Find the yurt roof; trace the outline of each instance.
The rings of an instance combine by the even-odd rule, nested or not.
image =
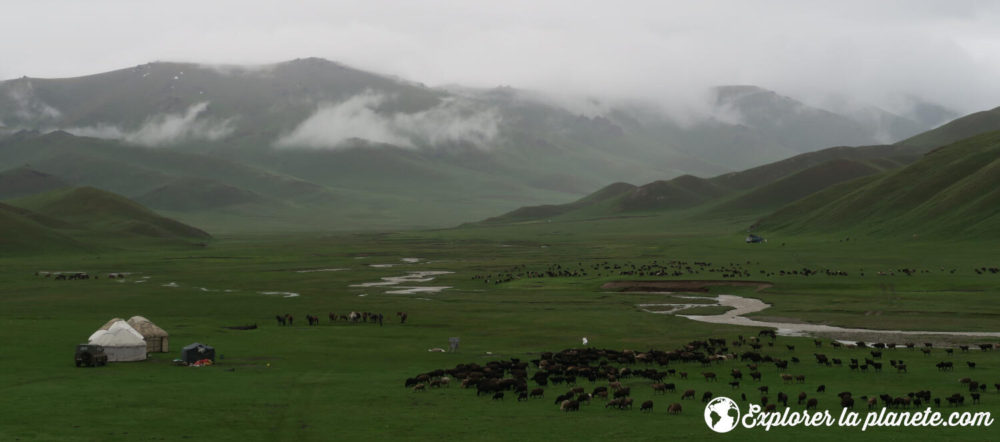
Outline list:
[[[115,317],[110,320],[98,329],[101,330],[107,330],[115,323],[119,321],[124,321],[123,319]]]
[[[145,346],[145,342],[141,337],[137,337],[137,332],[132,330],[113,326],[110,330],[99,330],[90,337],[89,343],[99,345],[106,347],[118,347]]]
[[[141,316],[133,316],[126,322],[145,337],[165,337],[169,336],[167,332],[150,321],[146,318]]]
[[[111,324],[105,330],[103,327],[93,334],[91,336],[87,341],[92,341],[102,332],[110,332],[116,335],[122,333],[127,334],[136,339],[144,341],[144,336],[123,320],[119,319]]]

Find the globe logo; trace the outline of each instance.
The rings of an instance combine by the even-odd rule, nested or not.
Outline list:
[[[705,421],[709,428],[718,433],[727,433],[735,428],[740,416],[740,411],[735,402],[729,398],[725,397],[716,397],[707,404],[704,413]]]

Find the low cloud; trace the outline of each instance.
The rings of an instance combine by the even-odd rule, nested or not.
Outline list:
[[[467,144],[486,149],[491,147],[498,134],[501,117],[494,109],[482,109],[474,103],[461,99],[448,99],[431,108],[413,113],[390,112],[382,110],[392,106],[391,96],[371,91],[367,91],[335,104],[321,104],[316,112],[288,134],[278,139],[275,144],[281,147],[334,148],[343,146],[345,141],[360,139],[376,143],[385,143],[408,148],[429,148],[457,144]]]
[[[14,113],[18,118],[29,121],[36,120],[53,120],[61,116],[61,112],[57,109],[47,104],[36,96],[32,82],[28,80],[17,80],[11,82],[7,90],[7,95],[13,100],[15,107]]]
[[[230,135],[235,129],[231,119],[215,121],[205,118],[199,118],[208,108],[210,102],[201,102],[191,106],[182,113],[166,114],[159,114],[146,119],[144,123],[134,130],[126,130],[114,125],[105,124],[83,127],[69,128],[64,130],[75,135],[111,139],[117,139],[138,145],[154,147],[188,141],[215,141]]]

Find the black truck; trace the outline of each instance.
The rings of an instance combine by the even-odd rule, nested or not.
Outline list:
[[[90,344],[80,344],[76,346],[75,359],[75,363],[77,367],[85,366],[92,367],[107,365],[108,358],[102,346]]]

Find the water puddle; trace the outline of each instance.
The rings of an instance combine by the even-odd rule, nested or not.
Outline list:
[[[369,282],[351,285],[350,287],[360,287],[364,288],[373,287],[396,287],[396,289],[386,291],[385,294],[406,294],[429,293],[438,293],[446,289],[452,288],[449,286],[416,286],[412,284],[434,281],[436,276],[455,273],[450,271],[414,271],[402,276],[381,277],[379,281]]]
[[[402,287],[398,290],[392,290],[384,292],[387,294],[407,294],[430,293],[438,293],[446,289],[452,288],[449,286],[438,286],[434,287]]]
[[[258,294],[269,295],[278,295],[284,298],[288,298],[299,297],[300,295],[299,293],[282,291],[259,291]]]

